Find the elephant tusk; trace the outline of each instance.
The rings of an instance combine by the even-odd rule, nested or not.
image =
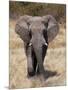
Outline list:
[[[45,45],[48,46],[48,45],[45,41]]]
[[[32,43],[29,43],[29,46],[32,46]]]
[[[43,37],[43,44],[47,46],[48,46],[48,44]]]

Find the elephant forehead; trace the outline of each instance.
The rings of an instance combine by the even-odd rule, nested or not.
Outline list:
[[[35,16],[37,17],[33,17],[28,20],[31,22],[42,21],[42,19],[43,18],[39,17]]]
[[[46,29],[45,25],[42,23],[37,21],[35,22],[34,22],[30,25],[30,29],[33,30],[41,30]]]

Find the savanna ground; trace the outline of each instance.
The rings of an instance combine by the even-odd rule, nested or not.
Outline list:
[[[35,76],[31,78],[27,78],[27,58],[25,54],[24,47],[23,43],[24,43],[15,32],[15,27],[16,21],[10,20],[10,25],[9,27],[10,31],[9,29],[10,35],[10,64],[9,62],[10,66],[9,65],[10,69],[9,72],[10,80],[10,84],[9,88],[28,88],[43,87],[57,86],[66,85],[66,50],[65,45],[66,47],[65,43],[66,45],[65,40],[65,36],[66,38],[65,33],[66,29],[65,29],[64,24],[62,25],[58,25],[60,26],[60,30],[57,36],[49,45],[49,46],[46,57],[45,58],[44,65],[45,69],[50,71],[57,72],[56,75],[52,76],[50,76],[46,79],[44,80],[42,76],[38,75],[40,76],[35,75]]]

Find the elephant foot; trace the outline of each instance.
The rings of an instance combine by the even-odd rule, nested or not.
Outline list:
[[[38,71],[35,73],[38,75],[42,74]]]
[[[34,76],[36,74],[33,72],[31,72],[27,74],[28,79],[29,78]]]
[[[54,71],[45,70],[43,73],[43,75],[44,79],[48,79],[49,77],[53,77],[54,76],[58,74],[56,73],[58,72]]]
[[[34,76],[35,75],[35,71],[32,69],[28,69],[28,73],[27,76],[28,78]]]
[[[41,74],[39,70],[39,68],[37,68],[36,73],[38,75],[40,75]]]

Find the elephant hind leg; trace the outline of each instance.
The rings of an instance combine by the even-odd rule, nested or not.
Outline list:
[[[43,53],[42,51],[42,57],[43,59],[42,59],[44,63],[44,58],[45,58],[47,51],[48,46],[43,45],[42,49]]]

